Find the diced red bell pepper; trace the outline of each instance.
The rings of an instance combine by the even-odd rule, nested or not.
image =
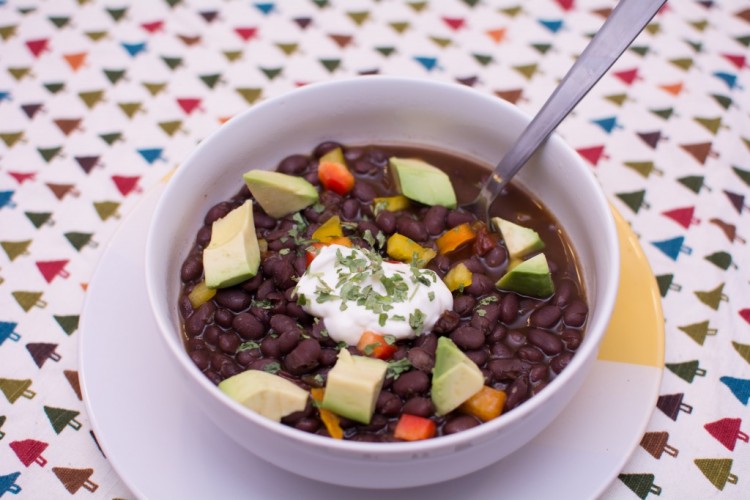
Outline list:
[[[355,181],[354,177],[345,165],[329,161],[322,161],[318,167],[318,176],[324,188],[343,196],[350,192],[353,189]]]
[[[397,350],[397,347],[393,344],[389,344],[383,335],[370,331],[365,331],[361,336],[357,346],[358,350],[367,356],[377,358],[383,360],[389,360]]]
[[[436,423],[430,419],[409,414],[402,414],[396,426],[394,433],[394,437],[407,441],[414,441],[428,439],[434,437],[436,432]]]

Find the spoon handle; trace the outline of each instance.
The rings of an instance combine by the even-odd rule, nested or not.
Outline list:
[[[486,211],[505,185],[520,169],[560,123],[608,70],[659,10],[666,0],[620,0],[605,22],[540,110],[496,167],[478,195],[476,202]]]

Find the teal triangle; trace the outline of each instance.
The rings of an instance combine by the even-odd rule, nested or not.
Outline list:
[[[684,237],[681,236],[665,240],[651,242],[653,246],[654,246],[671,259],[676,261],[680,253],[684,252],[686,253],[690,253],[690,249],[684,246]]]
[[[418,56],[414,56],[414,60],[424,67],[428,71],[432,71],[437,65],[437,58],[432,57]]]
[[[728,376],[724,376],[719,379],[724,384],[725,384],[740,402],[747,406],[750,399],[750,379],[741,379]]]

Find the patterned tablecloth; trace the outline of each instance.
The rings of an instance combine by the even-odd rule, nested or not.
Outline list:
[[[457,82],[514,103],[529,114],[536,111],[616,3],[612,0],[296,0],[292,1],[146,0],[0,0],[0,437],[0,498],[17,494],[30,498],[133,497],[97,447],[81,395],[77,357],[79,317],[89,281],[107,241],[146,191],[183,160],[198,141],[253,104],[311,82],[376,73]],[[659,283],[665,315],[667,353],[660,395],[643,440],[604,496],[608,498],[748,498],[750,475],[750,258],[746,239],[750,237],[750,4],[742,0],[684,0],[667,5],[559,130],[596,174],[613,203],[637,233]]]

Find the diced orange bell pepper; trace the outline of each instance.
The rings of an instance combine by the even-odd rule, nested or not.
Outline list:
[[[397,347],[393,344],[389,344],[385,337],[383,335],[370,331],[365,331],[360,338],[357,347],[361,352],[367,356],[377,358],[383,360],[389,360],[397,350]]]
[[[311,243],[306,252],[306,259],[308,267],[317,255],[318,252],[322,247],[335,244],[351,248],[353,244],[350,238],[345,236],[328,239],[325,243],[319,242],[315,242]]]
[[[461,262],[452,268],[451,268],[443,279],[444,282],[450,291],[454,291],[465,288],[471,285],[473,277],[472,272]]]
[[[414,441],[428,439],[434,437],[436,433],[436,423],[430,419],[409,414],[402,414],[397,423],[394,433],[394,437],[407,441]]]
[[[448,230],[435,241],[438,248],[438,252],[442,255],[449,253],[470,242],[476,238],[476,234],[469,223],[464,223]]]
[[[318,410],[323,423],[331,437],[335,439],[343,439],[343,430],[340,425],[340,420],[338,416],[330,411],[320,408]],[[324,395],[324,388],[311,388],[311,396],[314,401],[318,403],[322,402]]]
[[[416,254],[417,266],[423,267],[438,254],[431,248],[427,248],[423,247],[409,238],[398,233],[395,233],[388,238],[386,248],[387,255],[393,259],[410,264]]]
[[[502,414],[507,395],[504,391],[498,390],[484,385],[481,390],[472,396],[459,407],[460,411],[474,416],[485,422],[496,418]]]
[[[200,281],[191,291],[188,295],[190,301],[193,308],[196,309],[206,302],[212,299],[216,294],[218,290],[206,287],[205,281]]]
[[[345,164],[320,160],[318,168],[318,176],[324,188],[343,196],[350,192],[354,188],[355,179]]]

